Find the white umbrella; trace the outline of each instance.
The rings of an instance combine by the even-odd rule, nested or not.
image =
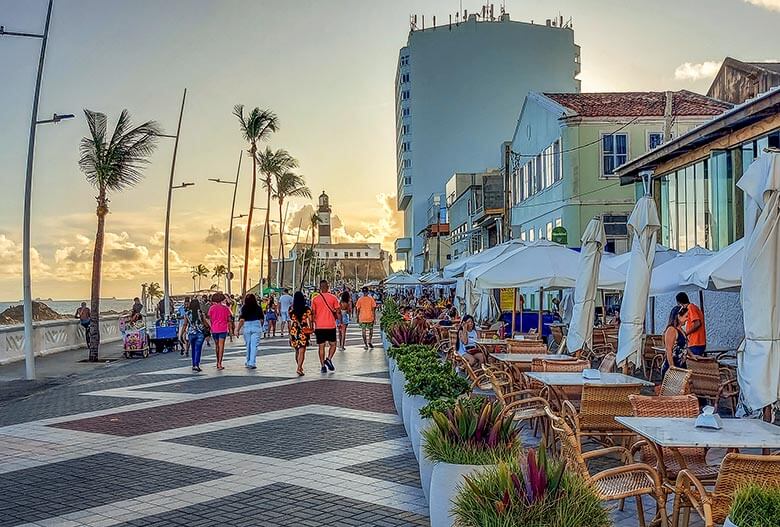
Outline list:
[[[621,364],[630,358],[634,358],[634,363],[639,364],[636,355],[640,348],[647,306],[651,275],[655,254],[656,238],[661,226],[655,204],[651,196],[647,195],[638,200],[628,222],[629,233],[632,237],[632,245],[630,261],[626,277],[626,286],[622,301],[620,314],[621,322],[618,335],[617,363]]]
[[[465,277],[475,288],[482,289],[512,288],[555,289],[574,287],[579,273],[579,256],[578,252],[557,243],[545,240],[539,240],[520,247],[502,255],[492,261],[466,271]],[[622,289],[625,281],[621,274],[603,264],[600,267],[598,286],[603,289]]]
[[[713,256],[713,252],[699,246],[695,246],[684,253],[679,254],[675,257],[662,264],[653,267],[649,293],[650,296],[657,296],[679,292],[685,281],[685,272],[691,268],[707,261]]]
[[[418,277],[402,271],[394,273],[385,279],[382,283],[389,286],[415,286],[420,284],[420,281]]]
[[[780,154],[770,153],[761,156],[752,164],[737,184],[744,191],[746,200],[745,232],[750,234],[745,243],[742,286],[742,299],[745,330],[745,342],[744,351],[738,354],[738,376],[742,394],[741,400],[753,412],[780,400],[780,310],[780,274],[777,269],[780,264]]]
[[[717,290],[741,288],[743,267],[745,238],[743,238],[716,252],[705,261],[686,270],[682,274],[684,285],[693,285],[703,289]]]
[[[601,263],[603,248],[606,243],[606,237],[603,224],[600,218],[593,218],[589,223],[582,236],[579,269],[573,296],[574,300],[572,315],[567,338],[567,345],[570,350],[577,351],[586,346],[591,347],[594,320],[595,316],[595,306],[599,268]]]
[[[514,239],[508,241],[467,257],[463,258],[444,267],[443,272],[443,277],[450,278],[462,276],[467,270],[490,261],[507,252],[516,249],[525,243],[520,240]]]
[[[603,261],[606,265],[616,270],[625,276],[628,270],[631,256],[630,251],[619,255],[609,256],[604,253]],[[654,268],[666,262],[671,259],[676,258],[680,253],[661,244],[656,244],[654,263]]]

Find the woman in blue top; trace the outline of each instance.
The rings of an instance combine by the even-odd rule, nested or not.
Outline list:
[[[476,345],[477,333],[473,316],[467,315],[463,317],[458,329],[457,353],[473,367],[478,367],[487,362],[486,358]]]

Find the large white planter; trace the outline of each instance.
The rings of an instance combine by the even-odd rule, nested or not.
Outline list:
[[[419,469],[421,482],[421,486],[427,502],[430,503],[430,493],[432,472],[435,465],[425,454],[421,449],[419,458],[418,459]]]
[[[419,461],[420,457],[422,437],[422,432],[428,425],[431,420],[422,418],[419,413],[420,409],[428,404],[428,400],[420,396],[421,402],[413,399],[412,403],[415,407],[410,413],[410,422],[409,435],[415,456]]]
[[[431,527],[454,527],[455,518],[451,514],[453,501],[460,489],[464,484],[463,476],[475,475],[488,467],[483,465],[458,465],[438,462],[434,465],[431,477],[429,500]]]
[[[404,387],[406,383],[405,376],[402,371],[396,369],[396,373],[391,380],[391,386],[395,405],[398,415],[402,417],[403,415],[403,402]]]
[[[416,395],[411,396],[405,393],[404,392],[403,407],[403,418],[405,427],[408,435],[414,447],[414,438],[412,432],[412,423],[416,416],[419,417],[419,409],[426,405],[428,401],[424,397]],[[418,440],[418,447],[419,445],[419,438]]]
[[[739,527],[731,521],[730,518],[727,517],[724,522],[723,527]]]

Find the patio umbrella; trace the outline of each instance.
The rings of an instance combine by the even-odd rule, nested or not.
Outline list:
[[[443,274],[443,278],[452,278],[462,276],[467,270],[488,262],[507,252],[515,249],[524,244],[521,240],[513,239],[508,241],[467,257],[463,258],[444,267]]]
[[[627,272],[631,257],[630,251],[619,255],[609,256],[605,253],[602,260],[607,266],[611,267],[625,276]],[[654,268],[666,262],[671,259],[676,258],[680,253],[677,251],[660,244],[656,244],[654,263]]]
[[[601,263],[603,248],[606,242],[606,237],[603,224],[600,218],[593,218],[586,228],[582,236],[579,269],[573,296],[574,304],[567,339],[567,345],[570,350],[576,351],[581,349],[585,346],[591,347],[595,309],[599,268]]]
[[[703,289],[718,290],[741,288],[743,267],[745,238],[743,238],[716,252],[710,258],[686,270],[682,274],[684,285],[693,285]]]
[[[393,274],[386,278],[382,283],[387,286],[415,286],[420,284],[419,278],[406,272],[400,271]]]
[[[696,246],[683,253],[679,253],[676,257],[669,260],[662,264],[653,267],[649,292],[649,296],[657,296],[679,292],[685,281],[684,275],[686,271],[693,267],[708,261],[715,253],[699,246]]]
[[[651,196],[646,195],[639,199],[628,221],[628,230],[632,238],[631,256],[626,277],[626,285],[620,312],[621,323],[619,328],[618,339],[617,363],[622,364],[632,357],[637,365],[639,360],[635,356],[639,350],[641,343],[647,306],[651,275],[655,256],[656,238],[661,226],[655,204]]]
[[[738,376],[742,394],[740,399],[749,410],[755,411],[780,400],[780,277],[778,267],[780,263],[780,153],[765,153],[750,166],[738,183],[738,187],[744,191],[746,203],[745,228],[746,235],[744,253],[742,288],[742,300],[745,331],[744,351],[738,354]]]

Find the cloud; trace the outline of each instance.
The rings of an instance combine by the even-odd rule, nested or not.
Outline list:
[[[743,0],[747,3],[760,7],[773,11],[780,11],[780,0]]]
[[[4,234],[0,234],[0,280],[9,280],[18,281],[22,273],[22,245],[9,238]],[[39,253],[33,246],[30,251],[31,265],[31,269],[33,278],[42,278],[50,276],[51,268],[43,262]]]
[[[714,78],[721,66],[722,62],[710,61],[704,61],[706,62],[696,63],[686,62],[678,66],[675,70],[674,75],[675,79],[680,80],[696,81],[703,79]]]

